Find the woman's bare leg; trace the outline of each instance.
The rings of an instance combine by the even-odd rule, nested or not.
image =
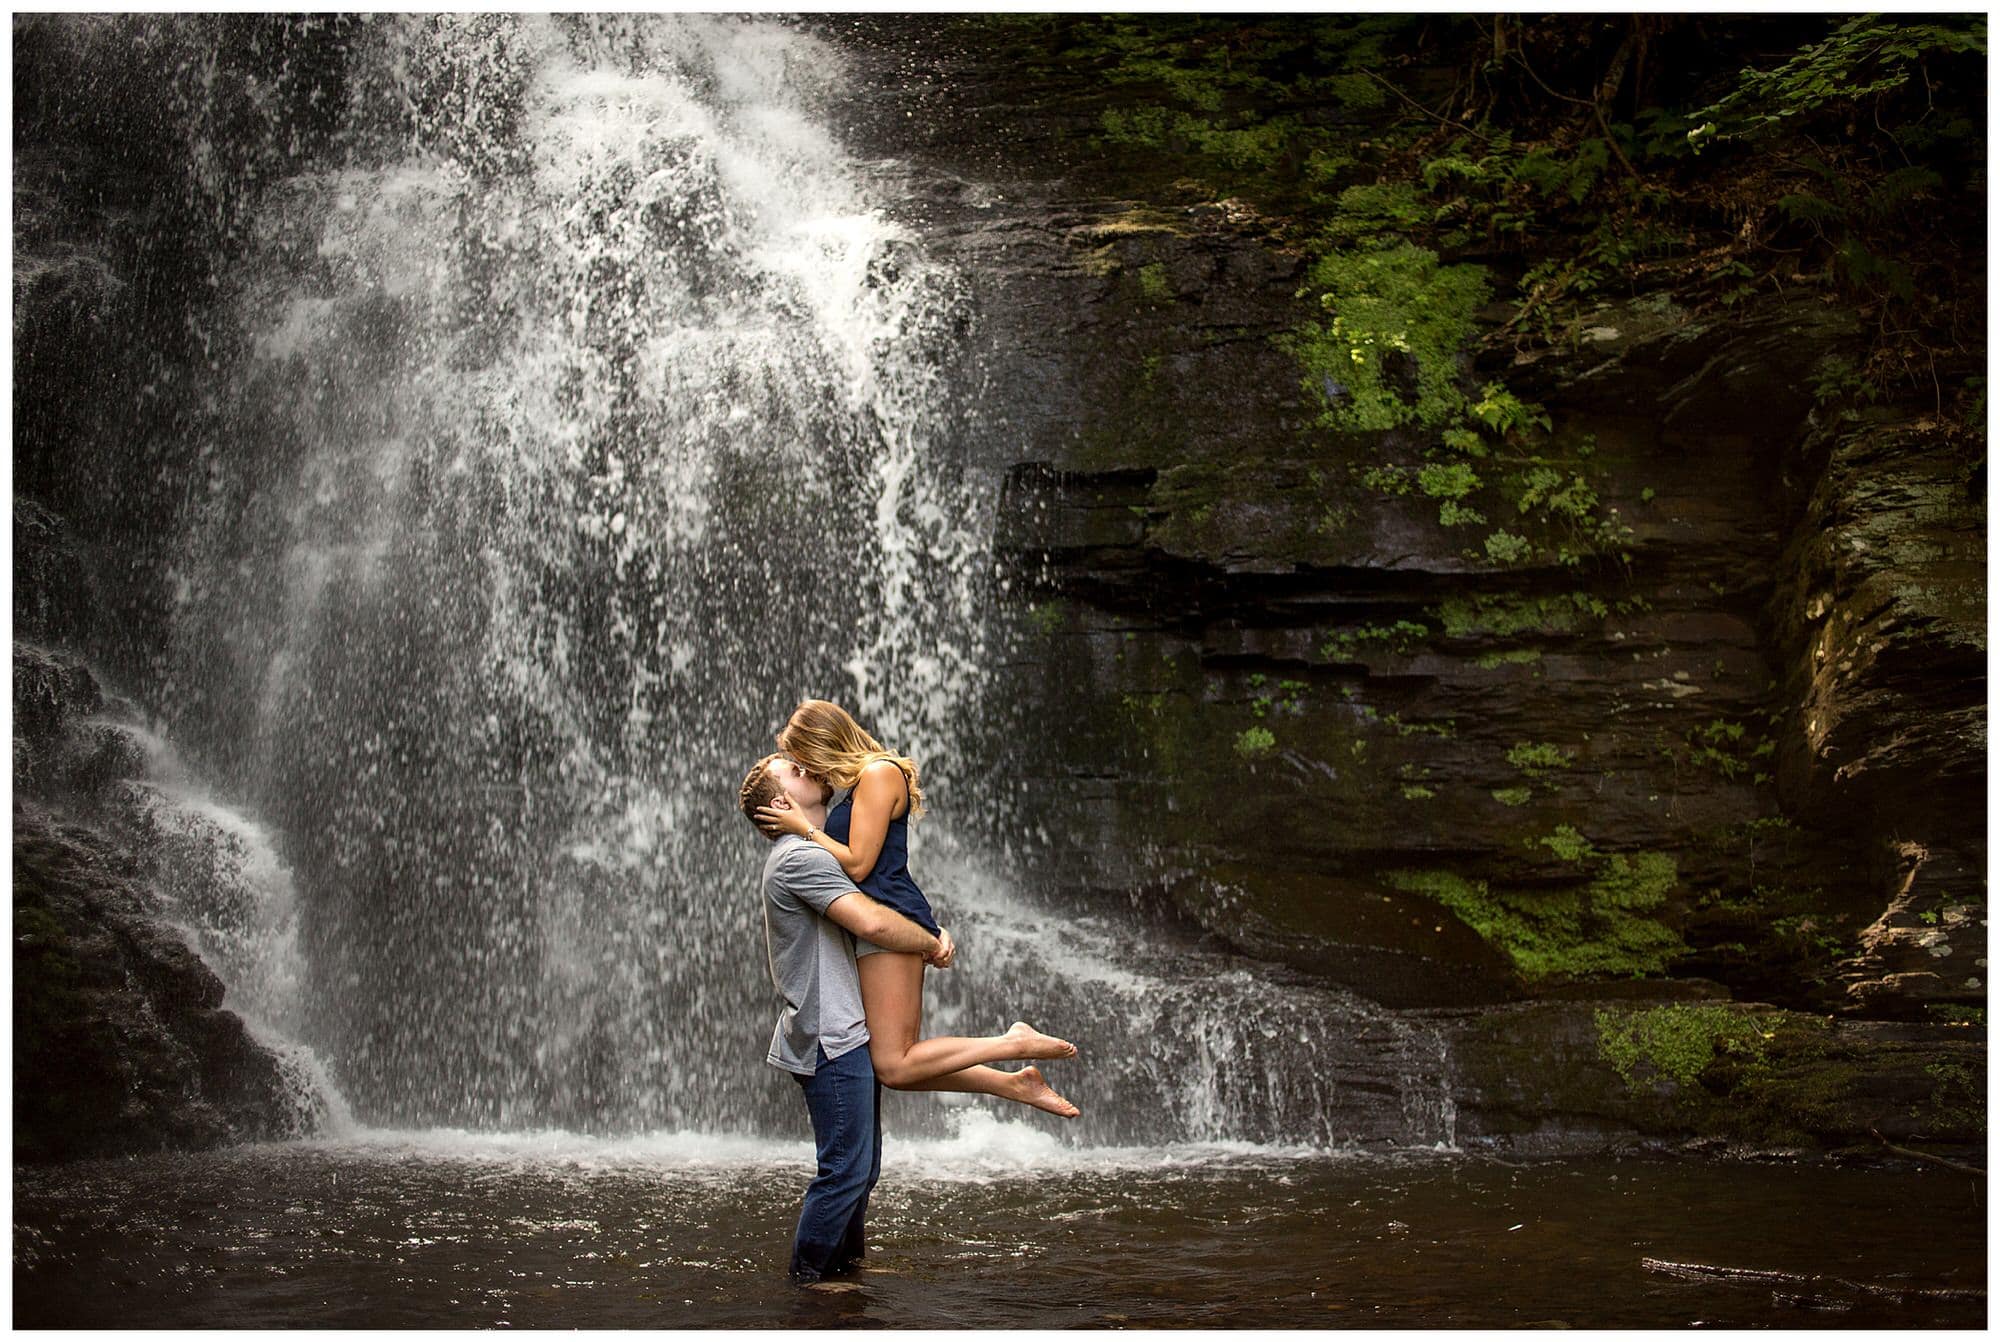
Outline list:
[[[979,1065],[908,1086],[902,1089],[988,1094],[1022,1103],[1066,1118],[1078,1117],[1079,1109],[1050,1086],[1037,1067],[1029,1066],[1010,1073],[989,1066]]]
[[[1004,1035],[976,1038],[944,1036],[920,1040],[924,962],[914,954],[879,952],[858,960],[865,1013],[870,1031],[871,1060],[879,1080],[895,1089],[915,1089],[924,1083],[995,1060],[1074,1057],[1075,1046],[1018,1023]]]

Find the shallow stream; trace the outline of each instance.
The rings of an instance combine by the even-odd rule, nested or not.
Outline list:
[[[1251,1146],[1067,1149],[1038,1130],[970,1114],[953,1139],[892,1142],[871,1215],[871,1268],[845,1293],[799,1292],[781,1274],[809,1158],[807,1145],[667,1135],[634,1140],[375,1132],[355,1138],[18,1170],[15,1184],[16,1326],[399,1327],[959,1326],[1592,1327],[1983,1327],[1985,1193],[1957,1173],[1610,1159],[1514,1166],[1442,1152],[1347,1157]],[[1662,1262],[1753,1272],[1745,1278],[1668,1272]]]

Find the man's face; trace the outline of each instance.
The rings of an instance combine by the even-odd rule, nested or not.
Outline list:
[[[784,795],[793,807],[804,810],[823,805],[831,794],[830,787],[807,774],[796,762],[780,757],[772,762],[769,773],[778,781]]]

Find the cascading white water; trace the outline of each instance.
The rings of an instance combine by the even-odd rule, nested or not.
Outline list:
[[[1432,1038],[1342,994],[1274,986],[1244,966],[1173,956],[1016,898],[954,813],[979,809],[977,737],[989,720],[991,482],[966,469],[968,420],[948,370],[972,315],[968,285],[892,217],[830,130],[842,89],[838,52],[784,23],[681,16],[617,19],[405,16],[377,21],[350,63],[346,161],[267,191],[227,286],[239,330],[201,413],[212,473],[187,545],[169,709],[177,737],[273,831],[297,887],[305,968],[294,1016],[365,1124],[500,1129],[792,1131],[798,1102],[760,1061],[773,1010],[762,969],[754,881],[763,846],[734,807],[742,773],[802,694],[846,701],[887,742],[922,759],[938,816],[919,827],[916,869],[980,955],[938,985],[933,1026],[985,1033],[1025,1014],[1085,1044],[1092,1114],[1072,1134],[1091,1140],[1448,1141],[1402,1092],[1437,1088],[1421,1061]],[[913,1099],[895,1121],[937,1127],[944,1108]]]
[[[298,937],[298,911],[294,881],[265,829],[243,813],[206,793],[168,742],[143,722],[135,706],[116,694],[107,700],[102,716],[81,723],[81,730],[121,742],[116,754],[138,768],[109,792],[107,818],[129,829],[144,860],[146,884],[159,901],[158,910],[226,986],[225,1004],[242,1018],[249,1033],[275,1056],[283,1082],[275,1118],[277,1132],[293,1136],[352,1132],[354,1120],[317,1051],[302,1041],[301,992],[304,964]]]

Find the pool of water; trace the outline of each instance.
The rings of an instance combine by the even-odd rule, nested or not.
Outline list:
[[[947,1140],[892,1143],[871,1213],[871,1267],[847,1293],[800,1292],[782,1278],[792,1222],[810,1169],[808,1148],[690,1135],[611,1141],[560,1134],[501,1137],[407,1132],[16,1170],[14,1188],[16,1326],[628,1327],[791,1326],[1981,1327],[1985,1323],[1985,1217],[1983,1181],[1949,1171],[1601,1158],[1519,1166],[1442,1151],[1354,1157],[1248,1146],[1068,1150],[1037,1130],[979,1117]]]

